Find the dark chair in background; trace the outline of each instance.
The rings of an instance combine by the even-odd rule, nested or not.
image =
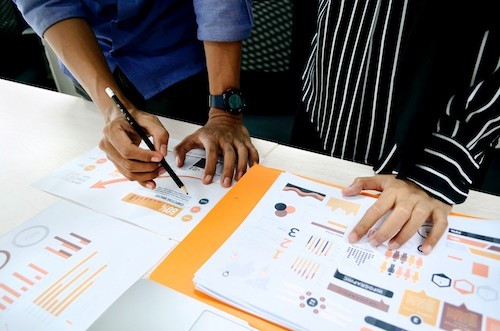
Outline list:
[[[44,54],[44,49],[39,38],[28,26],[18,11],[12,0],[0,0],[0,41],[2,51],[0,54],[0,77],[3,78],[51,89],[56,89]]]
[[[253,0],[254,27],[251,37],[243,42],[242,55],[241,86],[246,95],[248,103],[248,110],[244,116],[244,122],[252,136],[266,139],[283,143],[289,142],[295,112],[294,87],[293,82],[295,75],[292,69],[292,41],[293,11],[294,5],[292,0]]]

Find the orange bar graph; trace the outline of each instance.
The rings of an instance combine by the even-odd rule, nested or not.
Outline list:
[[[33,286],[35,283],[22,275],[16,272],[15,273],[14,271],[13,276],[30,285]]]
[[[37,297],[34,301],[39,307],[53,315],[58,316],[63,313],[65,309],[71,305],[76,300],[83,295],[90,288],[95,284],[94,280],[102,271],[108,267],[107,264],[100,266],[97,270],[86,264],[93,257],[98,253],[94,252],[65,274]],[[91,272],[91,268],[96,271]]]
[[[88,239],[79,235],[74,233],[70,233],[70,235],[80,240],[79,241],[79,242],[84,245],[87,245],[92,241]]]
[[[75,252],[79,251],[81,248],[73,246],[74,245],[70,245],[64,242],[63,241],[62,246],[71,250]]]
[[[90,286],[94,284],[92,281],[95,277],[101,273],[108,265],[103,265],[95,272],[91,275],[77,287],[71,292],[67,295],[65,299],[62,300],[60,304],[55,307],[55,311],[62,305],[61,309],[56,312],[52,311],[50,312],[57,316],[72,302],[78,297],[82,295]]]
[[[40,304],[40,300],[42,300],[46,295],[49,291],[51,291],[61,283],[61,282],[78,268],[85,263],[95,256],[98,252],[94,252],[94,253],[90,255],[70,270],[62,276],[55,283],[50,286],[45,290],[36,298],[35,297],[34,303]]]
[[[67,283],[63,285],[53,292],[49,292],[46,299],[42,300],[42,302],[45,301],[45,303],[41,303],[40,307],[46,310],[49,310],[52,305],[53,302],[57,300],[57,296],[60,294],[75,282],[81,277],[88,271],[88,268],[85,268],[72,279]]]
[[[5,295],[2,297],[3,300],[11,304],[15,301],[11,298]]]
[[[475,246],[477,247],[484,248],[489,245],[472,240],[464,238],[461,238],[457,236],[453,235],[449,235],[448,234],[447,239],[451,241],[463,243],[471,246]]]
[[[84,293],[93,285],[94,285],[94,282],[90,282],[86,284],[81,289],[79,286],[79,291],[77,292],[75,292],[74,296],[65,303],[55,314],[57,316],[58,316],[70,305]],[[85,284],[83,283],[80,285],[84,285]],[[70,297],[69,295],[68,298]]]
[[[488,252],[480,250],[473,248],[469,248],[469,249],[473,254],[489,258],[500,261],[500,255],[498,254]]]
[[[70,257],[72,255],[64,251],[60,250],[58,251],[50,247],[46,247],[47,250],[61,257],[66,259]]]
[[[32,263],[31,262],[28,266],[37,271],[45,275],[49,274],[48,273],[47,271],[36,265]]]
[[[0,288],[1,288],[18,298],[20,297],[20,294],[14,290],[3,283],[0,283]]]

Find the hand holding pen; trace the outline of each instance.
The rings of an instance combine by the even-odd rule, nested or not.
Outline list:
[[[125,118],[134,130],[146,144],[150,150],[155,151],[156,150],[153,144],[142,128],[133,117],[123,104],[118,98],[115,94],[111,88],[107,87],[105,90],[108,95],[114,102]],[[159,161],[162,166],[169,174],[175,182],[178,187],[186,194],[188,193],[183,183],[168,164],[164,158],[162,158]]]

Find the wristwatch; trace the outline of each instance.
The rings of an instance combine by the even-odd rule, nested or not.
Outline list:
[[[234,88],[228,88],[225,92],[219,95],[209,95],[209,107],[213,107],[224,110],[226,112],[232,115],[237,115],[243,112],[247,106],[245,98],[243,94],[240,89]]]

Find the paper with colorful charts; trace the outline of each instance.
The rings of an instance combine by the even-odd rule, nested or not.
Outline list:
[[[413,238],[399,250],[389,250],[386,242],[375,249],[364,239],[358,244],[350,245],[346,238],[351,228],[374,202],[374,198],[365,196],[343,197],[339,189],[283,172],[240,226],[205,264],[195,274],[194,281],[196,289],[243,310],[294,330],[423,330],[433,329],[454,330],[500,330],[500,221],[479,220],[456,217],[449,217],[449,228],[430,256],[420,253],[422,242],[433,225],[425,223]]]
[[[85,330],[117,299],[132,285],[149,271],[176,243],[133,225],[95,212],[67,201],[62,200],[10,231],[0,238],[0,330]]]
[[[37,188],[88,207],[97,211],[132,223],[180,242],[190,232],[222,197],[227,192],[227,188],[221,187],[220,182],[222,163],[219,159],[212,185],[206,185],[201,182],[204,173],[205,161],[205,152],[201,150],[193,150],[187,155],[184,166],[180,168],[175,167],[175,158],[171,147],[179,142],[171,139],[166,160],[172,167],[187,189],[188,195],[184,194],[166,172],[154,180],[157,185],[153,191],[125,178],[107,158],[104,152],[97,147],[57,169],[32,185]]]

